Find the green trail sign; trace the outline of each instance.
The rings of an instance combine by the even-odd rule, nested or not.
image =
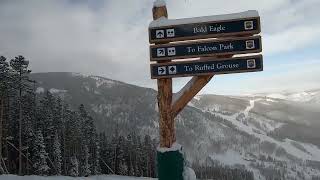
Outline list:
[[[256,56],[251,56],[235,58],[220,59],[216,59],[208,58],[201,60],[186,61],[178,62],[173,62],[157,64],[151,64],[151,79],[168,78],[182,77],[193,76],[207,75],[218,74],[226,74],[248,72],[254,72],[263,70],[263,58],[261,54]]]
[[[248,11],[246,12],[224,15],[219,15],[203,17],[191,18],[180,19],[174,20],[161,20],[154,21],[150,24],[149,29],[149,39],[150,43],[168,42],[201,39],[211,38],[216,37],[249,35],[258,34],[261,32],[260,21],[259,15],[257,11]]]
[[[257,53],[262,51],[261,36],[252,36],[250,37],[242,37],[225,39],[215,40],[191,41],[192,42],[173,43],[162,45],[154,45],[150,46],[150,53],[151,61],[171,60],[176,59],[181,59],[192,58],[213,56],[220,55],[242,54],[253,53]]]

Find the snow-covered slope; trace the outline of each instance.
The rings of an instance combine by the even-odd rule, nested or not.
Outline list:
[[[146,178],[129,177],[121,176],[102,176],[84,177],[77,177],[77,178],[62,176],[49,177],[37,176],[25,176],[7,175],[0,175],[0,180],[154,180],[156,179]]]
[[[300,109],[301,105],[279,99],[275,99],[270,97],[228,97],[209,95],[202,95],[193,100],[190,105],[202,111],[224,119],[224,123],[241,132],[237,135],[233,135],[228,133],[224,133],[225,140],[229,136],[236,138],[236,145],[232,144],[218,142],[219,148],[224,150],[218,151],[212,151],[211,159],[220,163],[231,166],[242,166],[254,172],[255,178],[260,177],[264,179],[269,176],[265,172],[272,171],[274,175],[280,168],[287,180],[301,175],[301,178],[311,179],[315,176],[320,176],[320,166],[309,166],[315,161],[320,165],[320,144],[315,141],[309,140],[315,137],[320,137],[320,133],[313,131],[313,137],[303,134],[299,134],[298,137],[290,136],[290,133],[296,134],[295,127],[304,128],[304,132],[319,128],[319,121],[320,110],[315,112],[311,111],[309,112],[305,109]],[[278,131],[289,131],[289,134],[279,134]],[[299,122],[309,126],[293,124]],[[247,136],[248,140],[242,139]],[[282,168],[284,164],[286,168]]]

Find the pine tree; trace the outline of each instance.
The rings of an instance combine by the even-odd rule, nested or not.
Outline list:
[[[33,161],[34,159],[34,163],[33,167],[35,168],[35,172],[40,175],[47,175],[50,168],[49,167],[47,164],[47,161],[48,155],[46,152],[44,141],[44,139],[41,131],[39,130],[38,130],[35,137],[35,146],[33,150],[34,152],[34,156]]]
[[[94,173],[95,169],[94,165],[97,158],[95,157],[97,146],[96,134],[96,129],[94,125],[94,121],[93,119],[88,113],[85,109],[84,105],[82,103],[79,108],[79,114],[81,122],[81,132],[83,141],[82,142],[82,146],[87,146],[88,150],[88,155],[89,153],[90,158],[88,161],[88,163],[91,168],[90,169],[92,173],[93,171]]]
[[[0,57],[0,159],[1,161],[2,163],[3,158],[2,147],[3,141],[3,131],[4,127],[3,126],[4,122],[5,106],[5,98],[7,95],[9,80],[9,65],[5,57],[1,56]],[[6,174],[5,173],[3,166],[5,166],[5,164],[1,165],[2,164],[1,162],[0,164],[0,171],[2,174]]]
[[[81,173],[81,175],[87,177],[91,174],[89,160],[90,156],[89,154],[89,150],[87,146],[85,144],[84,148],[83,163]]]
[[[53,162],[55,167],[56,173],[56,175],[61,175],[61,167],[62,163],[61,150],[61,146],[58,133],[56,131],[55,139],[54,137],[53,153]]]
[[[94,170],[94,174],[97,175],[101,174],[100,157],[101,159],[100,155],[100,151],[101,149],[100,144],[100,140],[97,134],[96,136],[96,146],[95,151]]]
[[[82,141],[83,141],[79,117],[76,113],[72,111],[68,108],[65,108],[65,119],[66,123],[65,127],[65,156],[67,157],[76,156],[78,157],[84,155],[82,154],[81,153]]]
[[[22,123],[22,128],[23,126],[22,133],[22,138],[24,154],[26,155],[26,159],[25,164],[26,164],[25,173],[29,175],[31,167],[29,162],[31,151],[30,151],[33,146],[34,132],[34,124],[36,117],[36,113],[35,115],[36,109],[36,105],[35,92],[29,91],[23,95],[23,107],[22,105],[23,110],[23,114],[24,120]]]
[[[68,105],[66,103],[63,107],[62,116],[63,121],[62,132],[62,142],[63,149],[62,147],[63,153],[63,169],[64,175],[66,175],[68,174],[67,169],[67,158],[71,151],[71,149],[69,143],[69,135],[67,131],[68,129],[69,124],[71,121],[72,115],[71,110],[70,110]]]
[[[28,69],[29,61],[25,60],[26,59],[22,56],[17,56],[19,57],[16,57],[10,61],[10,65],[15,73],[16,77],[14,82],[17,86],[19,93],[18,97],[19,107],[19,133],[19,175],[22,175],[22,151],[23,147],[22,142],[22,132],[23,126],[22,128],[23,118],[22,99],[23,93],[27,91],[29,89],[28,85],[29,81],[28,74],[32,71]]]
[[[69,175],[73,177],[78,177],[79,175],[79,163],[76,157],[77,156],[72,156],[70,162],[71,160],[70,166]]]

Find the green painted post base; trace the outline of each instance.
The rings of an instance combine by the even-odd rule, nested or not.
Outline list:
[[[162,152],[158,151],[157,154],[158,170],[158,174],[159,180],[183,180],[184,162],[183,154],[178,150],[179,151],[174,151]]]

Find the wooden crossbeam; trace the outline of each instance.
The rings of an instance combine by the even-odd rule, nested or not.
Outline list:
[[[212,79],[214,75],[206,75],[204,76],[195,76],[178,92],[173,103],[171,108],[172,110],[172,117],[175,118],[183,109],[193,98],[197,93],[201,91],[204,86]],[[230,58],[234,55],[220,55],[216,56],[217,59],[226,58]],[[200,58],[200,60],[202,59],[204,58]]]
[[[193,98],[213,77],[213,75],[207,75],[205,76],[195,76],[177,93],[177,97],[174,98],[177,99],[173,102],[172,107],[172,116],[175,117],[180,113],[183,109]]]

